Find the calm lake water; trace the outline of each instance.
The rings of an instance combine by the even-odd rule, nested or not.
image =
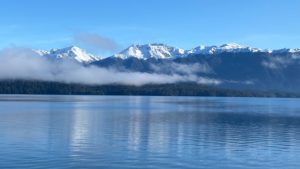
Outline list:
[[[57,169],[72,168],[130,168],[145,169],[149,168],[178,169],[192,168],[215,169],[255,168],[260,169],[300,169],[300,99],[244,98],[216,98],[194,97],[141,97],[119,96],[23,96],[1,95],[0,100],[0,168],[26,168],[30,169],[41,168],[53,168]]]

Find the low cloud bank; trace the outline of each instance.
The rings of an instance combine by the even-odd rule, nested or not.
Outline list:
[[[124,71],[119,71],[115,69],[109,69],[92,66],[83,66],[75,62],[69,61],[58,61],[60,62],[51,61],[38,55],[30,49],[22,48],[8,48],[0,51],[0,80],[14,79],[23,80],[34,80],[51,81],[69,83],[75,83],[96,85],[113,84],[133,85],[158,84],[163,84],[183,82],[193,82],[201,84],[211,84],[216,85],[222,83],[218,80],[200,77],[194,73],[196,68],[192,66],[192,70],[186,70],[184,74],[175,73],[171,74],[148,73]],[[184,67],[180,67],[181,70]]]

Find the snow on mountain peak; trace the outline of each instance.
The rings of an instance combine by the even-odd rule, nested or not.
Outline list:
[[[300,53],[300,49],[298,48],[293,48],[295,49],[291,48],[284,48],[282,49],[274,50],[270,53],[276,53],[274,54],[283,53]]]
[[[244,46],[240,45],[236,43],[227,43],[229,44],[224,44],[220,46],[220,48],[225,49],[236,49],[247,48]]]
[[[277,54],[288,53],[300,55],[300,49],[298,48],[294,49],[290,48],[286,48],[277,50],[267,50],[258,48],[254,48],[234,43],[230,43],[217,46],[207,46],[201,45],[197,47],[190,50],[186,50],[169,46],[164,44],[154,43],[155,44],[137,45],[132,45],[127,48],[121,52],[112,56],[118,58],[125,59],[133,57],[133,58],[142,59],[146,60],[151,58],[158,59],[173,59],[185,57],[189,55],[195,55],[199,54],[204,55],[213,55],[223,53],[255,53],[260,52]],[[50,59],[67,60],[72,60],[81,63],[89,63],[100,60],[100,58],[88,53],[80,48],[76,46],[65,47],[67,48],[57,49],[53,49],[49,51],[42,50],[38,50],[34,51],[41,56],[45,56]]]
[[[227,52],[235,53],[240,52],[263,52],[264,50],[257,48],[253,48],[241,45],[234,43],[227,43],[229,44],[224,44],[220,46],[208,46],[200,45],[200,46],[190,50],[186,50],[178,48],[171,47],[167,45],[161,44],[157,44],[137,45],[133,45],[129,47],[120,53],[119,54],[115,54],[114,57],[125,59],[132,57],[134,57],[140,59],[147,59],[151,58],[162,59],[173,59],[177,58],[184,57],[191,54],[197,54],[210,55],[222,53]]]
[[[71,46],[69,47],[68,47],[60,49],[52,49],[48,52],[49,51],[41,51],[43,50],[35,51],[40,55],[45,56],[52,59],[61,59],[72,60],[76,61],[80,63],[90,63],[94,61],[98,61],[99,59],[99,58],[93,55],[88,53],[80,48],[76,46]]]
[[[289,49],[289,52],[292,53],[299,53],[300,52],[300,48],[296,48],[294,49]]]
[[[227,43],[229,44],[224,44],[220,46],[204,46],[202,45],[193,49],[188,51],[187,53],[190,54],[198,54],[209,55],[223,53],[228,52],[232,53],[236,53],[241,52],[241,53],[246,52],[261,52],[264,50],[257,48],[253,48],[234,43]]]
[[[42,56],[50,54],[49,53],[49,51],[43,50],[32,50],[35,52],[39,55]]]
[[[182,49],[172,47],[162,44],[148,44],[146,45],[133,45],[129,47],[120,53],[119,54],[115,54],[114,57],[125,59],[127,58],[134,57],[140,59],[147,59],[151,58],[162,59],[172,59],[183,56],[184,55],[186,51]]]

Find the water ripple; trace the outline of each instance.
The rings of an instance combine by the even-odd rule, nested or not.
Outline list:
[[[55,168],[59,169],[76,168],[166,168],[194,168],[213,169],[256,168],[260,169],[275,168],[296,169],[300,168],[299,160],[300,154],[300,99],[229,98],[174,97],[117,97],[105,96],[101,97],[95,96],[11,96],[5,95],[0,97],[0,151],[0,168]]]

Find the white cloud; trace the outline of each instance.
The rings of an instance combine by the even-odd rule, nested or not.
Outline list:
[[[114,40],[100,35],[95,33],[83,32],[79,32],[81,33],[76,33],[73,38],[75,42],[83,43],[84,44],[94,48],[104,50],[104,51],[115,52],[118,48],[119,45]]]
[[[299,59],[300,57],[296,54],[294,54],[289,57],[277,56],[275,56],[268,58],[269,59],[264,61],[263,60],[262,65],[270,69],[279,69],[286,68],[291,64],[295,63],[299,63]]]
[[[100,68],[95,66],[83,66],[77,63],[70,61],[53,62],[36,54],[36,53],[29,49],[23,48],[8,48],[0,51],[0,79],[11,79],[34,80],[52,81],[69,83],[92,84],[102,85],[105,84],[118,84],[133,85],[156,84],[161,84],[183,82],[193,82],[201,84],[220,84],[221,81],[198,76],[194,74],[198,69],[192,66],[191,70],[187,70],[184,74],[176,73],[169,74],[147,73],[124,71],[120,71],[113,69]],[[180,72],[185,72],[184,67],[179,67]]]

